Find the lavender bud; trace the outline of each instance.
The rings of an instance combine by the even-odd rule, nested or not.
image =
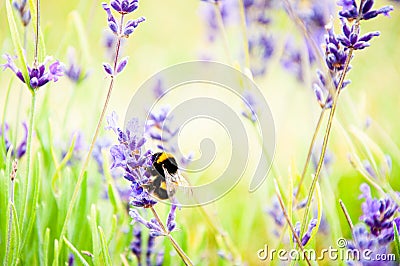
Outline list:
[[[119,73],[123,71],[126,66],[128,62],[128,57],[124,57],[126,58],[123,58],[120,62],[117,67],[117,73]]]
[[[112,76],[113,75],[113,71],[110,65],[111,64],[105,63],[103,63],[103,67],[107,74],[108,74]]]

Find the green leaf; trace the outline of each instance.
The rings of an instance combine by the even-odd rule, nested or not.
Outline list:
[[[5,132],[5,123],[7,112],[8,105],[10,92],[13,79],[11,79],[8,86],[5,98],[4,106],[3,111],[3,115],[1,123],[1,132]],[[4,158],[7,156],[6,152],[5,137],[5,133],[1,134],[0,149],[0,158]],[[4,169],[6,161],[4,160],[0,160],[0,169]]]
[[[37,156],[37,160],[33,161],[36,162],[34,169],[35,173],[31,176],[34,185],[32,193],[32,195],[30,195],[31,201],[30,200],[31,206],[29,203],[26,207],[26,212],[30,211],[30,213],[27,224],[26,228],[27,229],[23,231],[24,238],[22,239],[22,243],[20,249],[21,251],[29,238],[34,224],[35,222],[36,215],[39,196],[39,190],[40,186],[41,176],[40,166],[42,161],[39,153]],[[24,229],[25,229],[25,222],[24,224]]]
[[[97,213],[96,206],[93,204],[92,203],[91,210],[90,221],[90,225],[92,236],[92,246],[93,252],[91,253],[95,256],[92,257],[93,263],[95,265],[99,265],[99,260],[98,260],[100,253],[100,245],[101,247],[100,241],[97,230]]]
[[[17,213],[14,204],[10,202],[9,207],[9,209],[7,217],[7,231],[9,235],[8,234],[7,241],[7,249],[4,266],[5,265],[16,265],[16,264],[18,257],[18,250],[20,238],[20,230],[19,226]],[[11,229],[10,227],[11,224]]]
[[[65,237],[65,235],[63,239],[66,244],[71,250],[74,254],[80,261],[83,265],[88,266],[89,266],[89,263],[85,260],[81,254],[73,245],[73,244],[68,241]]]
[[[101,252],[105,265],[109,265],[111,266],[112,264],[111,258],[108,251],[108,247],[107,244],[102,227],[100,226],[98,226],[99,235],[100,235],[101,248]]]
[[[116,234],[117,220],[117,216],[114,214],[112,218],[112,224],[111,228],[110,235],[107,241],[107,245],[109,245],[112,239],[115,235]]]
[[[58,264],[59,258],[59,246],[58,241],[56,238],[54,241],[54,253],[53,266],[58,266],[59,262]]]
[[[25,59],[21,41],[14,17],[12,8],[10,0],[6,0],[6,5],[7,17],[9,25],[12,40],[14,47],[17,52],[18,59],[19,59],[21,67],[21,71],[24,78],[26,84],[32,93],[34,93],[34,89],[30,87],[30,79],[28,73],[26,60]]]
[[[44,262],[44,266],[47,266],[48,264],[49,254],[49,250],[50,234],[50,228],[46,228],[45,236],[44,241],[43,248],[44,252],[44,256],[43,260]]]
[[[394,229],[394,238],[396,257],[396,261],[400,262],[400,238],[398,229],[396,224],[394,221],[393,225]]]

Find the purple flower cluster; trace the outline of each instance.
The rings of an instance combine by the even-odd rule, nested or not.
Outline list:
[[[119,49],[119,45],[122,38],[128,38],[132,34],[139,24],[145,21],[145,17],[141,17],[137,19],[129,20],[123,25],[123,17],[127,14],[134,12],[138,7],[138,0],[113,0],[108,4],[103,2],[102,5],[107,14],[108,26],[112,33],[116,35],[119,43],[117,49]],[[109,63],[103,63],[104,70],[111,76],[117,75],[118,73],[122,72],[128,62],[127,56],[117,64],[115,63],[113,68]],[[117,22],[113,14],[112,15],[111,7],[117,12],[121,15],[121,22],[117,24]],[[115,55],[118,56],[118,53]]]
[[[255,99],[254,100],[254,96],[250,91],[246,91],[244,92],[243,93],[243,98],[247,107],[246,110],[242,111],[242,115],[246,118],[253,123],[255,123],[257,119],[257,115],[255,109],[256,111],[257,103]]]
[[[322,108],[331,108],[333,100],[330,88],[333,86],[334,90],[343,89],[350,81],[344,81],[340,89],[339,87],[338,89],[340,77],[346,73],[343,73],[346,61],[348,58],[350,49],[355,50],[360,50],[370,46],[369,41],[374,37],[379,36],[379,32],[372,32],[362,35],[360,33],[359,21],[373,18],[380,14],[388,15],[388,13],[394,9],[390,5],[377,10],[372,10],[374,2],[373,0],[369,0],[361,1],[362,7],[358,9],[357,5],[355,0],[342,0],[337,3],[343,9],[338,13],[342,23],[342,33],[338,35],[334,33],[332,23],[326,26],[327,32],[325,36],[325,61],[329,71],[329,79],[320,71],[317,72],[318,80],[313,84],[313,88],[319,103]],[[348,23],[352,23],[350,27]],[[351,67],[349,66],[347,72]]]
[[[156,111],[151,112],[147,121],[146,122],[146,134],[153,140],[159,143],[157,146],[158,149],[168,152],[175,153],[177,152],[177,147],[174,146],[172,139],[176,136],[180,129],[172,129],[170,126],[171,121],[173,118],[169,113],[170,108],[167,106],[163,106],[158,112]],[[192,153],[179,159],[182,166],[186,165],[190,162],[192,158]]]
[[[31,19],[31,14],[27,4],[27,0],[23,0],[19,1],[14,0],[12,3],[14,8],[18,11],[20,17],[22,22],[25,27],[30,23]]]
[[[352,234],[354,239],[348,243],[347,248],[351,250],[358,250],[360,253],[367,249],[371,251],[370,258],[375,258],[375,256],[387,253],[390,244],[394,239],[394,226],[400,229],[400,217],[396,217],[400,209],[391,197],[387,196],[383,199],[372,198],[370,188],[367,184],[363,183],[360,187],[362,194],[359,196],[365,200],[362,204],[362,214],[360,218],[362,222],[354,226]],[[389,265],[387,264],[378,264],[373,260],[365,261],[361,258],[362,265]],[[348,264],[353,265],[352,260]]]
[[[37,66],[32,66],[34,67],[27,66],[29,78],[29,86],[31,90],[36,90],[51,81],[55,82],[58,81],[58,78],[63,75],[63,71],[61,63],[58,60],[49,65],[49,69],[46,71],[46,64],[52,59],[47,56],[43,63],[42,63]],[[22,72],[18,69],[14,62],[14,58],[7,54],[3,55],[3,56],[8,62],[2,65],[4,71],[8,68],[15,73],[15,74],[24,84],[25,82]]]
[[[146,265],[150,266],[153,265],[161,266],[163,264],[164,260],[164,251],[162,250],[157,253],[156,254],[155,245],[155,237],[150,235],[148,236],[147,245],[147,249],[145,254],[146,256]],[[137,224],[134,228],[133,233],[134,238],[130,246],[131,251],[135,256],[137,259],[138,265],[142,265],[142,233],[141,226]],[[155,256],[155,263],[153,263],[152,258],[154,258]]]
[[[109,139],[105,137],[101,138],[98,138],[95,144],[93,149],[92,156],[95,161],[97,165],[98,172],[101,174],[104,174],[104,168],[103,170],[104,162],[102,152],[104,150],[108,148],[112,145],[112,141]]]
[[[226,1],[210,0],[201,0],[204,2],[208,2],[202,6],[201,11],[202,15],[204,19],[204,22],[207,28],[207,33],[208,41],[213,43],[216,39],[220,29],[219,29],[217,17],[219,15],[221,16],[223,22],[224,22],[228,19],[229,7],[228,3]],[[217,14],[213,5],[217,5],[217,10],[221,13]]]
[[[385,6],[376,10],[373,10],[374,0],[369,0],[361,1],[362,5],[360,9],[355,0],[339,0],[337,4],[343,8],[339,13],[340,16],[350,21],[357,19],[364,20],[368,20],[378,16],[378,15],[382,14],[389,17],[389,12],[393,11],[393,6]]]
[[[389,174],[390,174],[392,167],[392,160],[390,156],[386,154],[384,163],[380,165],[381,166],[377,169],[374,169],[369,160],[364,160],[362,163],[364,169],[368,174],[370,178],[377,179],[380,175],[385,176]]]
[[[312,219],[310,222],[307,230],[301,238],[301,242],[302,246],[305,246],[307,244],[311,237],[311,234],[314,228],[316,227],[317,223],[317,219]],[[296,236],[300,236],[300,227],[301,223],[299,222],[297,222],[295,226],[295,233],[298,235]],[[295,237],[293,237],[294,242],[297,243]]]
[[[372,198],[370,188],[367,184],[363,183],[360,187],[361,192],[360,198],[364,198],[365,200],[362,204],[362,209],[363,213],[359,220],[363,221],[369,228],[371,234],[377,238],[379,244],[386,244],[394,240],[394,235],[393,224],[400,225],[400,217],[395,218],[396,214],[399,212],[399,208],[392,198],[388,196],[383,199],[379,199]]]
[[[68,67],[64,66],[63,68],[65,76],[67,77],[73,82],[77,84],[87,78],[88,74],[83,71],[81,67],[77,64],[75,50],[71,48],[69,48],[67,54],[67,55],[69,59],[69,65]]]
[[[275,50],[275,41],[271,33],[267,31],[268,28],[272,21],[271,17],[267,16],[275,7],[271,1],[247,0],[248,1],[243,1],[248,41],[248,46],[250,58],[251,59],[250,66],[253,76],[261,76],[265,74],[267,69],[267,62],[272,56]]]
[[[372,235],[368,231],[364,224],[357,224],[353,229],[352,236],[353,234],[353,240],[348,242],[347,248],[351,250],[358,250],[362,254],[366,254],[365,251],[368,250],[368,256],[370,259],[365,258],[365,256],[360,256],[360,259],[356,261],[348,261],[347,263],[350,265],[363,265],[367,266],[392,265],[387,261],[378,260],[378,256],[382,257],[382,254],[387,254],[387,247],[378,243],[377,239]]]
[[[4,125],[0,125],[0,137],[1,137],[4,138],[5,150],[7,154],[11,148],[11,156],[17,158],[15,159],[19,159],[24,156],[26,152],[27,146],[28,129],[27,125],[24,121],[22,124],[24,131],[24,135],[16,150],[13,149],[12,146],[8,132],[9,132],[9,126],[6,122]],[[4,134],[3,131],[3,127],[4,129]],[[0,139],[1,142],[1,138]]]
[[[143,187],[143,184],[149,183],[150,173],[146,170],[152,165],[151,158],[151,151],[149,150],[142,152],[146,139],[138,134],[139,130],[139,125],[138,120],[132,119],[128,124],[125,132],[120,129],[117,124],[118,118],[117,114],[114,112],[107,118],[108,124],[108,129],[112,129],[118,137],[119,144],[111,146],[110,151],[112,162],[111,168],[121,168],[124,172],[124,178],[131,182],[131,198],[130,205],[137,207],[142,207],[147,208],[152,206],[157,203]]]
[[[148,221],[149,220],[144,219],[136,209],[131,209],[129,213],[133,220],[133,223],[139,223],[143,225],[151,231],[149,231],[150,237],[166,236],[164,235],[169,234],[176,228],[176,224],[175,220],[176,216],[175,214],[177,206],[173,204],[168,215],[166,223],[166,227],[164,231],[164,227],[154,218]]]
[[[298,81],[303,82],[305,73],[304,69],[305,65],[311,65],[315,62],[317,57],[316,53],[321,52],[314,49],[316,43],[317,46],[323,42],[323,38],[325,31],[325,26],[329,21],[329,17],[332,13],[334,9],[334,6],[331,1],[321,0],[314,0],[308,5],[298,3],[293,5],[290,12],[288,12],[289,16],[296,15],[302,22],[307,32],[306,37],[302,37],[300,41],[295,41],[294,36],[289,36],[286,42],[281,61],[284,68],[295,75]],[[296,14],[291,14],[292,11]]]

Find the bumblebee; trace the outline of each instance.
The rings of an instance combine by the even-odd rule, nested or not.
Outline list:
[[[185,178],[180,174],[176,160],[172,154],[164,152],[157,152],[152,155],[152,167],[148,169],[152,177],[151,181],[144,186],[146,190],[160,200],[164,200],[170,198],[175,194],[178,186],[187,186],[189,185]]]

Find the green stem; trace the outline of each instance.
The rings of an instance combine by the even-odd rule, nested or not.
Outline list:
[[[32,140],[34,124],[34,118],[36,106],[36,91],[32,90],[31,107],[30,112],[29,127],[28,131],[27,148],[27,156],[26,175],[25,179],[26,185],[24,190],[25,194],[25,199],[23,203],[22,209],[21,209],[24,214],[23,215],[22,223],[23,223],[27,220],[28,210],[26,210],[26,206],[28,205],[29,201],[29,196],[32,184],[31,183],[31,174],[30,170],[31,170],[32,148]],[[32,190],[33,192],[33,187]]]
[[[348,56],[347,56],[343,71],[338,84],[331,109],[329,115],[328,122],[325,133],[321,152],[315,175],[312,181],[311,187],[309,191],[307,199],[307,203],[304,214],[301,227],[301,236],[305,232],[307,219],[310,211],[312,198],[321,172],[324,160],[329,138],[334,115],[336,110],[338,100],[340,93],[352,56],[354,48],[350,48]]]
[[[307,156],[299,182],[294,200],[294,204],[296,204],[299,198],[300,193],[302,185],[306,175],[308,166],[311,159],[312,154],[313,150],[317,137],[317,136],[322,124],[323,118],[325,114],[326,109],[324,107],[321,111],[316,127],[314,131],[312,139],[310,144],[309,147]]]

